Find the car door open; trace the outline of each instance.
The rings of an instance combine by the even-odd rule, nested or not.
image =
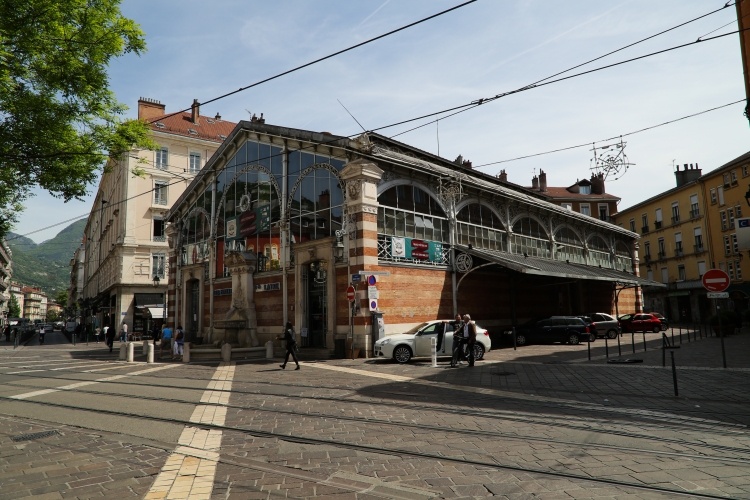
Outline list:
[[[415,337],[415,356],[431,356],[431,338],[437,338],[438,330],[438,326],[442,326],[442,323],[433,323],[418,332]]]

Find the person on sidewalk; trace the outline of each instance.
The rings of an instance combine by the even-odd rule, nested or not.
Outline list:
[[[469,313],[464,316],[464,338],[466,339],[466,343],[468,352],[468,356],[469,366],[473,368],[475,361],[475,346],[477,334],[476,331],[476,325],[472,322]]]
[[[104,339],[105,341],[105,345],[108,345],[110,353],[113,351],[113,346],[116,333],[116,328],[112,327],[107,329]]]
[[[460,314],[457,314],[454,326],[453,345],[453,352],[451,366],[453,369],[459,363],[464,364],[461,360],[464,356],[463,350],[466,343],[464,339],[464,324]]]
[[[283,339],[280,337],[276,337],[277,340],[283,340],[286,342],[286,352],[285,357],[284,364],[279,366],[284,370],[289,359],[290,353],[296,365],[295,371],[300,369],[300,365],[295,352],[297,347],[297,345],[294,334],[294,330],[292,326],[291,322],[287,322],[285,327]]]
[[[124,320],[122,323],[120,337],[120,342],[127,342],[128,340],[128,325],[127,325]]]
[[[172,348],[171,342],[173,333],[171,329],[165,324],[162,330],[162,332],[160,344],[160,348],[159,359],[161,359],[163,354],[163,350],[166,345],[169,352]]]
[[[173,360],[175,359],[182,360],[183,355],[184,343],[184,331],[181,326],[178,326],[175,333],[175,339],[173,351]]]

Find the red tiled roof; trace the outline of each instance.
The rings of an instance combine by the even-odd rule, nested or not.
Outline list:
[[[156,117],[150,119],[152,130],[162,132],[169,133],[221,143],[230,134],[237,124],[233,122],[231,122],[200,115],[198,124],[193,123],[191,117],[191,113],[184,112],[172,115],[168,114]],[[191,134],[191,130],[197,132]],[[163,124],[162,128],[159,124]]]
[[[547,187],[547,191],[540,193],[555,198],[566,198],[589,199],[602,199],[619,200],[619,197],[607,193],[601,194],[587,194],[573,193],[569,191],[564,187]],[[530,187],[526,188],[538,192],[540,192]]]

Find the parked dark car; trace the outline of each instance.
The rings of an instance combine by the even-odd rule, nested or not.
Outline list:
[[[648,313],[658,318],[661,322],[661,331],[665,331],[669,328],[669,324],[667,319],[662,315],[660,313],[652,312],[653,313]]]
[[[624,332],[635,332],[650,331],[654,333],[659,333],[662,328],[662,323],[657,317],[649,313],[638,313],[633,315],[629,314],[624,315],[619,318],[621,326]]]
[[[575,345],[581,342],[587,342],[591,337],[590,329],[581,318],[575,317],[552,317],[547,319],[533,320],[516,329],[516,341],[517,345],[524,345],[532,343],[546,343],[561,342]]]
[[[589,325],[592,332],[598,337],[607,337],[610,339],[615,339],[622,330],[619,322],[613,317],[605,313],[591,313],[586,315],[592,319],[591,325]]]

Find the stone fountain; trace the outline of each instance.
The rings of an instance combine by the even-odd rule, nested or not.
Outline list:
[[[231,273],[232,281],[232,300],[231,307],[223,320],[214,321],[214,329],[224,330],[222,334],[214,330],[213,341],[222,341],[242,347],[257,347],[259,343],[257,336],[257,320],[254,299],[254,290],[253,275],[257,265],[257,257],[251,252],[235,252],[228,253],[225,259],[225,264]]]

